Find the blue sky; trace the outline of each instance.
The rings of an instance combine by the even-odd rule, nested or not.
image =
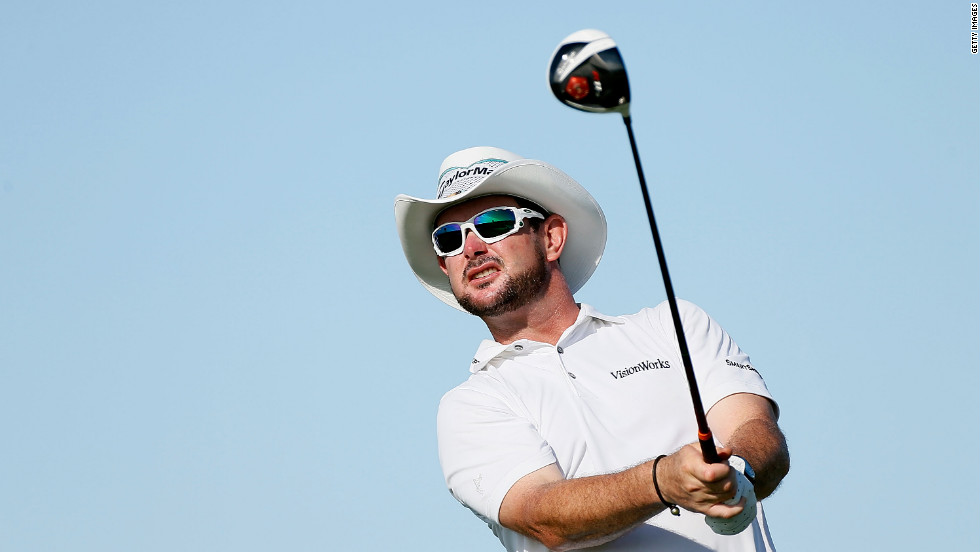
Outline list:
[[[617,40],[632,82],[633,122],[676,292],[710,312],[748,352],[779,401],[793,459],[792,472],[766,506],[774,539],[780,550],[959,549],[978,541],[973,427],[980,417],[978,350],[980,299],[980,58],[970,53],[970,2],[805,3],[621,2],[614,11],[595,2],[335,3],[170,2],[165,5],[99,2],[9,2],[0,18],[0,449],[0,549],[12,551],[498,550],[496,538],[445,491],[435,451],[434,415],[440,395],[466,377],[468,360],[486,331],[479,321],[445,306],[420,288],[404,261],[393,223],[393,198],[399,193],[432,197],[442,157],[467,146],[493,145],[556,164],[593,192],[609,219],[609,240],[600,269],[576,297],[610,314],[632,312],[665,299],[624,128],[618,117],[580,113],[558,104],[546,85],[547,61],[561,39],[580,28],[601,28]]]

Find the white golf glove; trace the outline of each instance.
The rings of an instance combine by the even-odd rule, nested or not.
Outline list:
[[[753,485],[744,474],[746,465],[745,460],[738,456],[731,456],[728,463],[736,470],[737,491],[734,497],[724,503],[730,505],[736,505],[743,496],[746,500],[743,511],[738,515],[732,518],[705,517],[705,522],[715,533],[723,535],[734,535],[740,533],[750,525],[756,517],[757,509],[757,501]]]

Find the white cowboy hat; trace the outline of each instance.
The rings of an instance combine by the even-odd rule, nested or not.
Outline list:
[[[437,215],[448,207],[482,196],[493,195],[515,196],[535,203],[552,214],[561,214],[568,223],[568,238],[560,260],[561,270],[572,292],[579,290],[588,280],[598,265],[604,249],[607,233],[605,217],[599,205],[585,189],[560,169],[541,161],[523,158],[509,151],[492,147],[474,147],[454,153],[445,159],[440,168],[436,200],[427,200],[402,194],[397,196],[394,204],[396,224],[405,256],[420,283],[437,298],[458,309],[463,310],[452,293],[448,277],[441,270],[431,237]]]

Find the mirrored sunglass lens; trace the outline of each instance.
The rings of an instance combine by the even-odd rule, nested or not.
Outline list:
[[[459,225],[455,224],[447,224],[437,229],[434,233],[435,242],[441,252],[446,253],[456,250],[462,245],[462,232]]]
[[[499,236],[511,231],[515,228],[516,222],[515,214],[509,210],[497,209],[482,213],[475,218],[473,222],[480,236],[487,238],[491,238]]]

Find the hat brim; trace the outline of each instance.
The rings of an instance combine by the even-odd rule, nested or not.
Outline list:
[[[402,194],[395,198],[395,211],[396,225],[405,255],[411,268],[422,285],[443,302],[463,311],[452,292],[449,280],[440,267],[431,239],[435,218],[446,208],[475,198],[490,195],[506,195],[520,197],[536,203],[549,212],[562,215],[568,223],[568,238],[560,260],[562,272],[572,293],[578,291],[593,274],[603,254],[607,232],[606,221],[600,206],[584,188],[561,170],[547,163],[531,159],[519,159],[501,166],[484,180],[461,194],[443,199],[427,200]]]

